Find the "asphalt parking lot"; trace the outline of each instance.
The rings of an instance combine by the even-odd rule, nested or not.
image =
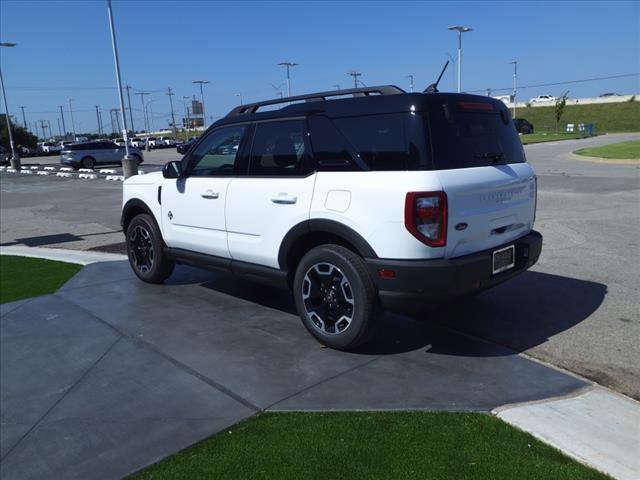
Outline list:
[[[623,393],[640,399],[640,370],[637,351],[637,340],[640,336],[640,321],[638,313],[640,274],[636,267],[640,262],[638,207],[640,203],[640,167],[632,165],[603,164],[572,159],[570,153],[575,149],[640,138],[640,134],[616,134],[581,140],[532,145],[525,147],[528,158],[539,175],[539,201],[536,227],[545,237],[542,258],[532,270],[515,280],[483,294],[473,301],[473,310],[454,305],[427,318],[431,322],[490,341],[579,374]],[[124,239],[119,231],[120,183],[101,180],[85,180],[2,173],[0,199],[2,220],[0,238],[1,245],[23,245],[81,249],[117,249]],[[164,162],[178,157],[174,150],[161,150],[146,153],[144,169],[159,168]],[[55,157],[38,161],[55,162]]]

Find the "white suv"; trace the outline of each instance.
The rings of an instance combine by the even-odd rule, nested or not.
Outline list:
[[[384,309],[408,313],[426,311],[445,300],[474,294],[502,282],[534,265],[542,248],[542,236],[533,230],[537,189],[536,176],[528,163],[507,107],[499,100],[463,94],[433,93],[406,93],[397,87],[385,86],[339,91],[340,99],[334,91],[239,106],[207,130],[181,161],[169,162],[161,172],[128,178],[124,183],[122,223],[132,269],[141,280],[158,284],[170,276],[176,262],[232,273],[242,278],[291,289],[303,324],[320,342],[337,349],[351,349],[368,339]],[[278,103],[284,106],[277,110],[261,111]]]

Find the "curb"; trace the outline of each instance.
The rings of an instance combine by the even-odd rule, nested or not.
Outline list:
[[[0,255],[10,255],[37,258],[86,265],[99,262],[118,261],[127,260],[128,256],[124,255],[101,252],[91,252],[75,250],[35,247],[17,246],[9,246],[5,247],[0,247]]]

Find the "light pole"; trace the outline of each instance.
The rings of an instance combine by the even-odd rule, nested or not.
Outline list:
[[[120,111],[123,129],[123,137],[125,145],[125,156],[122,161],[123,175],[126,178],[138,174],[138,167],[137,160],[130,156],[128,136],[128,132],[125,113],[123,92],[121,79],[118,52],[112,10],[111,0],[107,0],[107,7],[110,26],[114,59],[116,77],[119,95]]]
[[[147,92],[137,92],[136,95],[140,95],[141,101],[143,108],[143,119],[145,127],[145,131],[148,132],[149,130],[148,121],[147,121],[145,104],[144,100],[144,96],[147,95],[151,95]]]
[[[63,132],[63,134],[66,138],[66,127],[64,118],[63,107],[62,105],[58,106],[58,107],[60,110],[62,122]]]
[[[10,163],[12,167],[17,170],[20,170],[21,166],[20,162],[20,158],[16,150],[13,138],[9,113],[9,109],[6,96],[6,91],[4,85],[1,69],[0,70],[0,86],[2,91],[5,107],[6,120],[12,156]],[[0,42],[0,47],[14,47],[17,43],[9,42]]]
[[[358,88],[358,77],[362,75],[362,73],[354,70],[346,73],[348,74],[348,75],[353,77],[354,79],[354,88]]]
[[[513,81],[513,117],[515,120],[516,116],[516,109],[517,83],[517,60],[512,61],[508,63],[514,65]]]
[[[284,61],[286,62],[281,62],[277,65],[280,66],[284,66],[286,69],[287,84],[288,92],[288,97],[291,97],[291,89],[290,74],[290,70],[291,68],[299,65],[299,64],[292,62]]]
[[[205,108],[203,90],[203,85],[206,84],[210,83],[209,81],[205,80],[197,80],[192,82],[194,84],[199,84],[200,88],[202,107],[203,127],[206,127],[206,123]]]
[[[190,122],[189,111],[188,102],[190,102],[192,98],[188,96],[184,96],[182,97],[183,101],[183,105],[185,109],[185,116],[186,124],[185,128],[188,132],[190,126]]]
[[[61,118],[57,117],[57,121],[59,134],[60,139],[62,139],[62,132],[61,128],[60,119]]]
[[[460,93],[461,91],[461,68],[462,46],[462,33],[473,31],[470,27],[462,26],[451,26],[447,29],[458,32],[458,48],[457,71],[457,92]]]
[[[166,93],[169,97],[170,102],[171,114],[172,128],[173,136],[174,140],[177,136],[177,133],[175,123],[175,119],[172,100],[172,96],[175,95],[172,91],[170,87],[169,86],[167,93]]]
[[[76,135],[75,124],[73,114],[72,104],[72,100],[70,97],[68,100],[70,111],[71,118],[72,124],[72,130],[74,138],[73,140],[76,141]]]
[[[340,91],[341,89],[341,88],[340,84],[333,84],[335,85],[331,85],[336,88],[337,91]]]
[[[128,100],[129,114],[131,126],[131,130],[135,133],[135,129],[133,120],[130,95],[130,90],[132,87],[128,85],[126,85],[127,95]]]
[[[150,114],[150,108],[151,104],[156,100],[152,99],[150,101],[146,102],[145,107],[145,111],[144,113],[149,125],[149,128],[147,129],[147,133],[150,133],[150,131],[153,127],[152,126],[152,118],[151,120],[152,110]]]
[[[21,109],[23,118],[23,124],[25,129],[28,130],[28,126],[26,120],[25,111],[25,107],[23,106],[18,107]]]
[[[99,111],[99,106],[95,104],[97,123],[98,127],[98,131],[99,135],[102,135],[102,128]]]
[[[412,74],[410,74],[406,76],[410,79],[410,92],[413,92],[414,90],[414,75]]]
[[[241,107],[243,104],[243,98],[241,93],[234,93],[234,96],[239,97]]]

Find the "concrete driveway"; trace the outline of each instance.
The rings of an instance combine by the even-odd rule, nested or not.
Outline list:
[[[568,394],[586,386],[584,381],[518,355],[514,350],[443,328],[433,323],[388,314],[375,342],[358,352],[348,354],[321,347],[302,327],[287,293],[180,266],[167,285],[148,285],[136,280],[125,261],[90,264],[53,295],[3,305],[0,320],[1,477],[8,479],[64,478],[120,478],[260,411],[370,409],[393,409],[487,411],[501,405]],[[533,343],[583,320],[596,308],[604,293],[603,287],[568,278],[529,272],[514,286],[500,308]],[[527,325],[517,315],[523,302],[539,318],[549,313],[543,304],[530,301],[532,287],[541,294],[557,288],[589,292],[594,299],[545,332]],[[484,322],[495,312],[459,304],[437,314]]]

